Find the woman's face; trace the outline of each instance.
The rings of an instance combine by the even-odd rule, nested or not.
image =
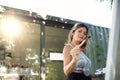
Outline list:
[[[73,40],[79,42],[83,41],[86,37],[87,35],[87,29],[85,27],[81,27],[77,29],[73,34]]]

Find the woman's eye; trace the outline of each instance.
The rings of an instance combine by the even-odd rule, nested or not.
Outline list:
[[[83,31],[81,30],[77,31],[80,33]]]
[[[80,33],[84,33],[82,34],[87,35],[87,33],[82,31],[82,30],[77,31]]]
[[[87,35],[86,31],[85,33],[84,31],[84,35]]]

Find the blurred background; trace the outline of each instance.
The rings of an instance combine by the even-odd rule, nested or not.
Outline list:
[[[0,57],[0,75],[1,73],[0,79],[3,80],[14,80],[12,79],[19,80],[66,80],[66,77],[63,72],[62,51],[63,47],[67,40],[67,36],[69,31],[71,28],[76,22],[83,23],[89,26],[90,31],[89,35],[91,35],[86,51],[85,51],[88,56],[92,61],[93,66],[92,64],[91,72],[93,73],[97,70],[95,69],[106,67],[106,62],[108,46],[109,37],[109,33],[111,28],[110,24],[111,20],[112,6],[112,1],[106,0],[80,0],[78,4],[77,0],[73,2],[72,0],[70,1],[61,1],[61,2],[53,0],[49,1],[45,0],[40,2],[36,0],[32,1],[22,0],[14,1],[16,0],[1,0],[0,3]],[[100,79],[92,79],[95,80],[104,80],[104,78]],[[87,1],[89,2],[84,2]]]

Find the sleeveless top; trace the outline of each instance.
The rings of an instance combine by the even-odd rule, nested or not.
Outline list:
[[[82,70],[84,74],[84,75],[89,76],[90,72],[91,62],[89,58],[83,53],[85,52],[80,52],[79,56],[78,54],[78,59],[73,71],[74,72],[75,71]],[[70,45],[73,49],[73,46],[69,43],[69,44],[66,45]]]

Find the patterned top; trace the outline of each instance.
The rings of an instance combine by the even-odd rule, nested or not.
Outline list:
[[[84,53],[85,52],[80,52],[79,57],[78,55],[78,60],[74,68],[73,72],[78,70],[82,70],[85,75],[88,76],[89,76],[90,73],[91,61]],[[70,44],[66,44],[69,45],[73,48],[74,47]]]

